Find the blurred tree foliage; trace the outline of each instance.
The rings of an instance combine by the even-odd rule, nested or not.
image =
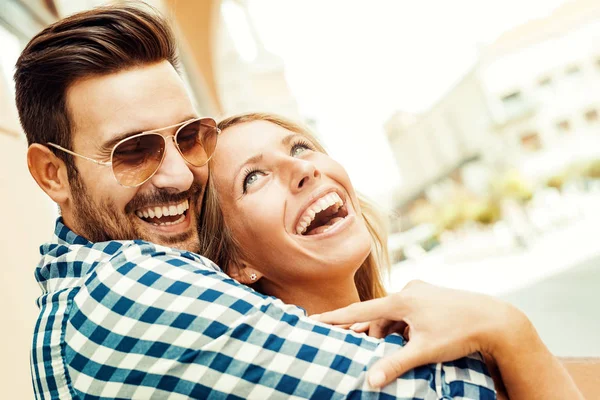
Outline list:
[[[453,230],[468,222],[474,222],[486,225],[495,223],[501,216],[499,202],[491,197],[485,198],[478,198],[471,196],[460,195],[452,198],[440,205],[436,206],[429,203],[420,205],[412,214],[412,218],[415,225],[429,223],[435,224],[440,232],[447,230]]]
[[[583,178],[594,179],[600,179],[600,159],[598,160],[591,160],[574,162],[564,170],[550,177],[546,182],[546,186],[556,188],[560,190],[567,182]]]
[[[456,190],[454,194],[441,204],[433,204],[427,201],[422,201],[412,209],[410,214],[412,222],[416,225],[427,223],[434,223],[438,228],[438,233],[447,230],[454,230],[466,223],[473,222],[486,225],[496,223],[501,217],[501,205],[504,200],[511,199],[523,204],[532,199],[535,188],[534,184],[528,180],[518,170],[509,170],[494,177],[490,183],[490,195],[486,197],[477,197],[463,190]],[[566,182],[576,179],[586,178],[591,179],[600,179],[600,159],[583,162],[575,162],[565,169],[547,179],[543,184],[548,187],[552,187],[560,190]]]
[[[493,197],[500,199],[505,198],[513,199],[523,203],[529,201],[533,196],[534,187],[532,183],[525,179],[519,171],[515,170],[510,170],[494,178],[491,183],[491,189]]]

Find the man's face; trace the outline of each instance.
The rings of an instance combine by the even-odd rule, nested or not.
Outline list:
[[[110,166],[104,166],[79,158],[74,159],[79,174],[71,183],[71,194],[68,204],[61,206],[64,221],[78,233],[92,241],[141,239],[168,246],[197,252],[199,247],[197,228],[199,214],[208,173],[207,167],[195,167],[186,163],[176,148],[173,140],[168,139],[163,163],[153,177],[140,186],[133,188],[121,186],[114,177]],[[93,159],[110,161],[110,150],[103,149],[103,145],[116,138],[173,125],[197,117],[180,77],[167,61],[134,68],[109,75],[86,78],[75,82],[67,91],[67,107],[71,120],[73,140],[72,150]],[[171,210],[159,218],[150,211],[165,210]],[[174,135],[177,128],[159,132],[165,136]]]

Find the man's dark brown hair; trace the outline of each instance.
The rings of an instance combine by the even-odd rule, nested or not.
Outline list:
[[[70,116],[66,100],[67,89],[77,80],[85,77],[105,75],[138,66],[168,60],[176,69],[178,65],[175,39],[167,23],[153,9],[130,6],[115,6],[98,8],[70,16],[47,27],[30,41],[17,61],[14,78],[16,85],[16,103],[20,120],[29,144],[51,142],[70,149],[72,144]],[[66,162],[70,182],[77,174],[72,156],[57,150],[56,155]]]

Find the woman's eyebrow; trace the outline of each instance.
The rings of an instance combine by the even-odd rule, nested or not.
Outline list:
[[[281,144],[285,146],[289,145],[293,140],[296,136],[300,136],[299,134],[293,133],[289,135],[288,135],[282,139]]]

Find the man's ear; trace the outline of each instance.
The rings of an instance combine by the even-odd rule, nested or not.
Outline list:
[[[251,265],[243,261],[232,261],[228,267],[228,275],[237,281],[244,284],[249,285],[256,283],[261,279],[263,275]]]
[[[29,146],[27,153],[27,159],[29,171],[41,189],[59,205],[63,204],[70,198],[70,188],[65,163],[60,159],[47,147],[36,143]]]

